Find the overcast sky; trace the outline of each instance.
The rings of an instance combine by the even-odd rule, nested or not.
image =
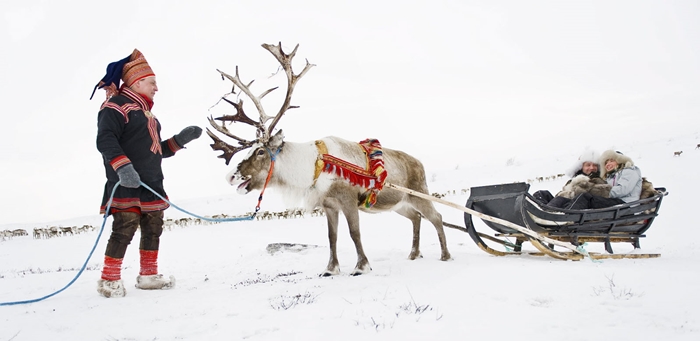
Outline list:
[[[421,159],[428,170],[468,166],[451,161],[451,155],[471,155],[475,164],[498,163],[532,152],[545,157],[588,146],[601,150],[622,143],[632,135],[656,133],[677,125],[692,132],[700,122],[700,65],[700,3],[693,1],[272,1],[122,1],[115,3],[87,1],[29,1],[0,3],[0,95],[4,122],[0,142],[2,193],[2,223],[31,223],[97,214],[104,184],[104,167],[95,146],[96,116],[105,93],[99,90],[92,101],[87,100],[109,63],[125,57],[136,47],[143,52],[158,77],[159,88],[153,112],[160,120],[164,139],[188,125],[207,126],[206,116],[234,112],[223,104],[210,109],[231,87],[217,75],[217,68],[232,74],[238,64],[243,80],[256,80],[258,94],[271,84],[284,85],[282,78],[265,79],[278,68],[275,60],[260,44],[282,42],[287,52],[300,43],[295,65],[299,73],[306,59],[317,65],[298,84],[292,104],[302,107],[289,112],[279,123],[289,141],[305,142],[333,134],[356,142],[368,137],[378,138],[385,147],[403,150]],[[222,179],[228,169],[209,147],[210,139],[204,136],[164,163],[165,188],[173,201],[234,192]],[[277,96],[264,100],[268,113],[278,111]],[[246,125],[238,133],[253,134]]]

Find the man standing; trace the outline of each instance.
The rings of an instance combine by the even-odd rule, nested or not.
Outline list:
[[[140,289],[171,289],[175,284],[175,277],[166,278],[158,273],[157,262],[160,238],[163,230],[163,212],[170,205],[142,185],[141,181],[167,199],[163,186],[162,159],[172,156],[189,142],[201,136],[202,129],[196,126],[189,126],[171,138],[163,141],[160,136],[161,125],[152,113],[153,99],[158,89],[155,75],[141,52],[135,49],[130,56],[108,65],[106,75],[95,87],[93,94],[98,87],[107,90],[107,99],[102,105],[98,115],[97,148],[103,157],[107,180],[105,186],[100,213],[113,216],[112,232],[107,245],[101,278],[98,282],[97,292],[106,297],[123,297],[126,293],[121,277],[122,260],[137,229],[141,228],[140,247],[140,270],[136,285]],[[116,188],[109,212],[105,212],[107,204],[118,181],[120,186]],[[120,79],[125,83],[120,88]]]

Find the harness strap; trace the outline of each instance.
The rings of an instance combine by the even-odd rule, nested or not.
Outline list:
[[[270,149],[266,148],[271,158],[271,162],[267,177],[262,190],[259,196],[257,206],[256,204],[254,216],[260,210],[261,202],[263,198],[263,194],[270,180],[273,173],[275,161],[276,161],[276,157],[279,153],[281,150],[281,145],[274,154],[272,153]]]
[[[328,150],[326,144],[321,140],[315,140],[315,144],[318,151],[318,155],[317,159],[315,163],[314,174],[313,182],[311,187],[314,187],[316,183],[318,178],[322,172],[324,167],[323,155],[328,154]]]
[[[336,157],[329,154],[325,143],[321,140],[316,140],[315,143],[318,153],[314,168],[314,176],[311,188],[314,188],[321,173],[324,172],[330,173],[349,181],[353,185],[360,186],[367,189],[365,201],[361,204],[368,208],[372,207],[376,203],[378,192],[382,190],[387,176],[387,172],[384,168],[381,146],[378,140],[374,139],[366,139],[355,145],[362,151],[365,158],[366,167],[363,167]]]
[[[362,167],[338,158],[328,154],[328,150],[324,141],[316,139],[315,144],[318,151],[318,155],[315,163],[313,183],[311,187],[314,187],[320,175],[326,167],[327,162],[338,165],[345,169],[353,171],[359,174],[372,175],[368,172],[370,164],[369,156],[366,150],[359,144],[355,144],[365,156],[367,165],[366,168],[362,168]]]

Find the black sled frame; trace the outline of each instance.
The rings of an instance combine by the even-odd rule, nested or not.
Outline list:
[[[534,238],[530,235],[491,220],[482,219],[484,223],[496,232],[495,237],[475,231],[472,214],[464,213],[466,230],[479,248],[488,253],[499,256],[518,254],[546,255],[559,259],[581,260],[584,256],[581,252],[560,251],[555,249],[555,245],[542,239],[554,240],[569,243],[577,247],[587,242],[598,242],[603,243],[608,254],[594,253],[587,254],[593,259],[618,258],[655,258],[661,255],[640,253],[624,254],[613,254],[612,243],[631,243],[635,249],[640,249],[640,240],[658,215],[663,197],[668,194],[665,188],[656,188],[656,194],[652,197],[603,209],[575,210],[555,209],[541,206],[528,192],[529,183],[515,183],[476,187],[472,187],[466,208],[483,214],[488,217],[494,217],[526,228],[545,238]],[[527,241],[541,252],[522,252],[522,244]],[[487,245],[485,239],[505,246],[506,251],[498,251]],[[449,227],[462,229],[451,224],[445,223]]]

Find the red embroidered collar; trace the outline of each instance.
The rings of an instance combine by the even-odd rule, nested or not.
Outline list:
[[[135,102],[141,107],[148,120],[148,128],[152,141],[150,150],[155,154],[162,154],[162,148],[160,144],[160,138],[158,130],[158,124],[154,115],[150,111],[153,105],[153,101],[146,97],[134,91],[127,87],[122,87],[121,94],[129,98]]]
[[[122,94],[136,102],[144,111],[151,111],[154,104],[154,102],[145,96],[134,91],[128,87],[122,86],[121,90],[120,90]]]

